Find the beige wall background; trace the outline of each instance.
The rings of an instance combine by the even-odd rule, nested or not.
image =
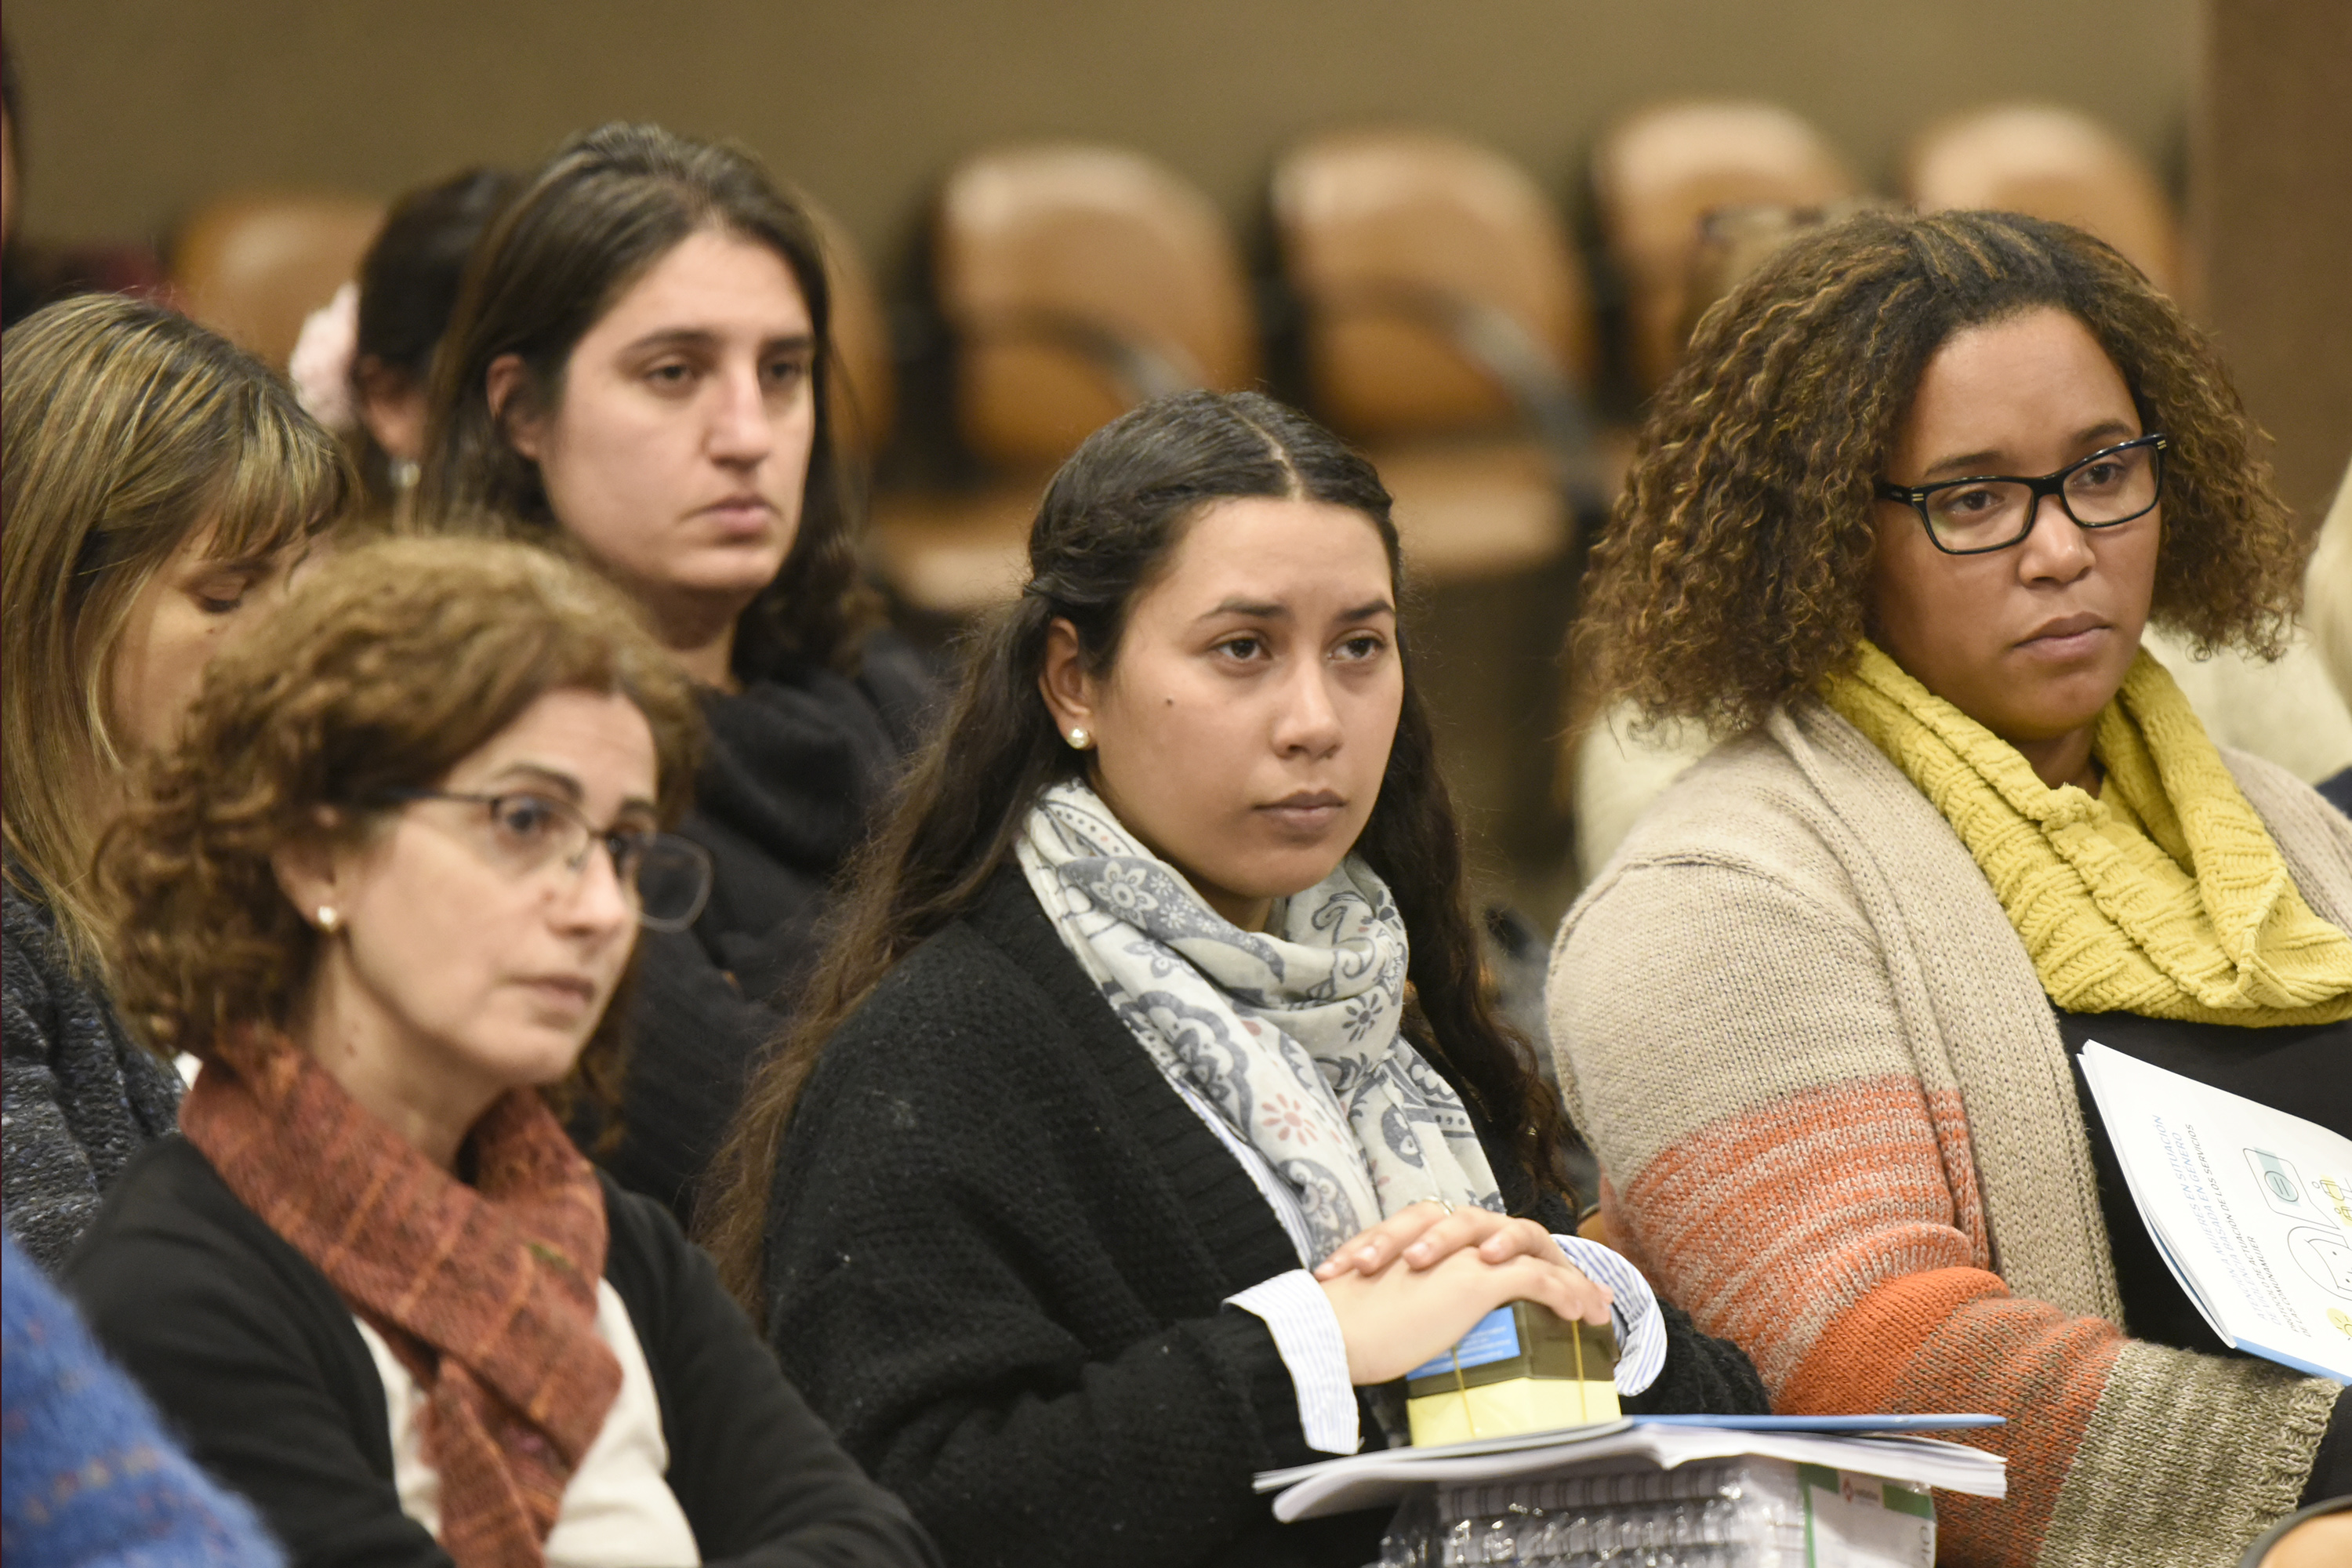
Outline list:
[[[570,130],[613,116],[650,117],[681,130],[740,138],[838,213],[877,262],[902,257],[932,183],[959,154],[991,139],[1054,135],[1114,138],[1153,153],[1200,183],[1244,226],[1254,226],[1271,159],[1295,135],[1340,121],[1405,120],[1444,122],[1499,145],[1565,197],[1597,128],[1612,115],[1666,94],[1730,92],[1777,98],[1814,119],[1869,178],[1887,176],[1905,138],[1935,113],[2010,96],[2058,98],[2102,116],[2171,178],[2181,163],[2197,48],[2196,0],[693,0],[664,5],[562,0],[11,0],[5,19],[26,89],[27,232],[61,240],[155,233],[206,195],[252,185],[324,187],[381,197],[467,162],[531,162]]]
[[[1338,122],[1417,120],[1456,127],[1511,153],[1575,211],[1582,162],[1601,127],[1626,110],[1673,94],[1743,94],[1779,100],[1814,120],[1869,181],[1890,184],[1906,139],[1938,114],[2006,98],[2053,99],[2095,113],[2146,155],[2179,197],[2192,138],[2201,145],[2199,215],[2208,303],[2256,414],[2279,437],[2282,488],[2308,516],[2332,489],[2352,444],[2352,298],[2336,280],[2352,224],[2352,96],[2342,89],[2352,30],[2348,0],[11,0],[5,20],[26,89],[26,232],[53,241],[153,237],[209,195],[258,186],[316,188],[381,197],[470,163],[531,163],[571,130],[619,115],[744,141],[841,216],[887,280],[908,287],[907,259],[932,185],[960,154],[999,138],[1109,138],[1152,153],[1202,185],[1252,239],[1271,162],[1294,137]]]

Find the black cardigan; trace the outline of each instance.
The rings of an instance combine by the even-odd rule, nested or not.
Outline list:
[[[832,1038],[798,1105],[779,1163],[767,1226],[766,1328],[792,1378],[876,1477],[905,1497],[955,1564],[1033,1568],[1118,1562],[1124,1568],[1357,1565],[1376,1555],[1381,1513],[1280,1526],[1250,1485],[1254,1471],[1322,1458],[1302,1441],[1294,1384],[1263,1321],[1223,1300],[1299,1263],[1290,1242],[1247,1173],[1163,1078],[1060,942],[1016,870],[992,880],[977,908],[911,952]],[[1765,1394],[1745,1355],[1666,1307],[1670,1351],[1659,1382],[1629,1410],[1764,1410]],[[1505,1157],[1493,1158],[1507,1200],[1560,1231],[1570,1227],[1564,1205],[1530,1203],[1531,1183]]]
[[[5,1137],[0,1141],[0,1204],[7,1227],[32,1258],[54,1272],[98,1212],[103,1194],[139,1151],[174,1129],[182,1083],[173,1068],[130,1039],[103,990],[71,965],[47,904],[23,895],[13,881],[0,888],[0,1106],[5,1109]]]
[[[866,832],[872,813],[922,731],[931,685],[917,654],[893,634],[869,637],[854,677],[814,665],[786,668],[732,694],[706,691],[702,702],[710,731],[710,750],[697,777],[694,806],[679,831],[709,850],[715,868],[711,900],[690,931],[644,933],[631,1017],[631,1054],[624,1089],[623,1141],[599,1162],[625,1186],[668,1205],[683,1225],[689,1221],[695,1189],[741,1099],[750,1061],[779,1029],[818,949],[815,933],[834,876]],[[583,1147],[596,1148],[595,1127],[583,1125]]]
[[[384,1386],[346,1304],[321,1273],[231,1193],[198,1149],[176,1135],[150,1147],[126,1172],[68,1264],[65,1279],[102,1344],[139,1381],[207,1471],[253,1501],[298,1568],[449,1568],[452,1560],[397,1501]],[[610,1239],[605,1275],[625,1305],[652,1373],[671,1460],[667,1478],[706,1560],[754,1568],[908,1568],[938,1561],[901,1503],[866,1478],[787,1384],[701,1254],[688,1244],[665,1210],[605,1184]]]

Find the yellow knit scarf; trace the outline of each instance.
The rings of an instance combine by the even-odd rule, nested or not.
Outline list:
[[[2052,1001],[2074,1012],[2109,1012],[2247,1026],[2330,1022],[2352,1016],[2352,939],[2310,910],[2292,880],[2282,855],[2168,671],[2143,649],[2096,723],[2093,749],[2106,771],[2101,795],[2044,784],[2019,752],[1923,686],[1867,641],[1853,670],[1826,680],[1822,695],[1905,772],[1951,825],[1991,884]]]

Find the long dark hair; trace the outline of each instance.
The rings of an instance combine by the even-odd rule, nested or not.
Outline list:
[[[359,293],[353,374],[370,361],[421,391],[429,388],[433,357],[449,325],[467,259],[476,243],[522,183],[519,174],[478,166],[408,192],[395,201],[356,270]],[[355,442],[360,470],[373,505],[389,510],[396,496],[390,458],[362,426]]]
[[[1149,404],[1097,430],[1052,479],[1029,537],[1030,583],[967,646],[961,685],[937,737],[915,760],[887,821],[855,861],[835,906],[825,956],[793,1026],[756,1075],[716,1166],[703,1231],[730,1288],[757,1313],[772,1178],[793,1107],[829,1039],[902,956],[970,909],[1016,842],[1034,800],[1053,783],[1083,775],[1085,759],[1064,742],[1039,692],[1049,626],[1065,618],[1076,628],[1082,661],[1097,675],[1113,664],[1131,605],[1162,571],[1189,522],[1213,501],[1243,497],[1302,498],[1360,512],[1380,532],[1393,584],[1402,577],[1390,498],[1370,464],[1307,416],[1259,395],[1192,392]],[[1519,1162],[1542,1186],[1567,1191],[1559,1159],[1564,1114],[1538,1073],[1530,1046],[1499,1019],[1481,984],[1477,938],[1465,895],[1460,832],[1436,760],[1434,740],[1401,636],[1404,677],[1401,717],[1378,798],[1356,849],[1389,885],[1412,941],[1406,1031],[1476,1110],[1508,1135]]]
[[[806,210],[781,192],[749,152],[678,136],[655,126],[614,122],[581,134],[561,149],[485,233],[468,265],[443,351],[436,358],[425,458],[415,497],[419,517],[446,527],[478,526],[478,519],[541,542],[557,527],[536,465],[515,449],[488,400],[488,368],[503,354],[519,355],[527,371],[527,397],[542,413],[560,401],[567,361],[580,340],[638,279],[692,234],[716,229],[770,247],[790,268],[809,311],[814,340],[815,426],[798,534],[782,570],[740,617],[732,658],[736,675],[754,679],[793,659],[848,666],[875,614],[856,558],[852,510],[832,432],[831,387],[836,376],[828,285],[819,232]]]

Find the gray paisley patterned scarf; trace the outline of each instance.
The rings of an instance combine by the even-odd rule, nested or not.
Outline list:
[[[1063,940],[1121,1019],[1169,1076],[1189,1084],[1296,1194],[1316,1239],[1318,1260],[1379,1219],[1419,1200],[1503,1208],[1493,1173],[1456,1092],[1399,1033],[1408,956],[1407,937],[1385,884],[1353,855],[1319,885],[1276,904],[1271,934],[1242,931],[1212,910],[1176,870],[1133,839],[1088,785],[1066,783],[1046,790],[1031,814],[1016,854],[1032,888]]]

